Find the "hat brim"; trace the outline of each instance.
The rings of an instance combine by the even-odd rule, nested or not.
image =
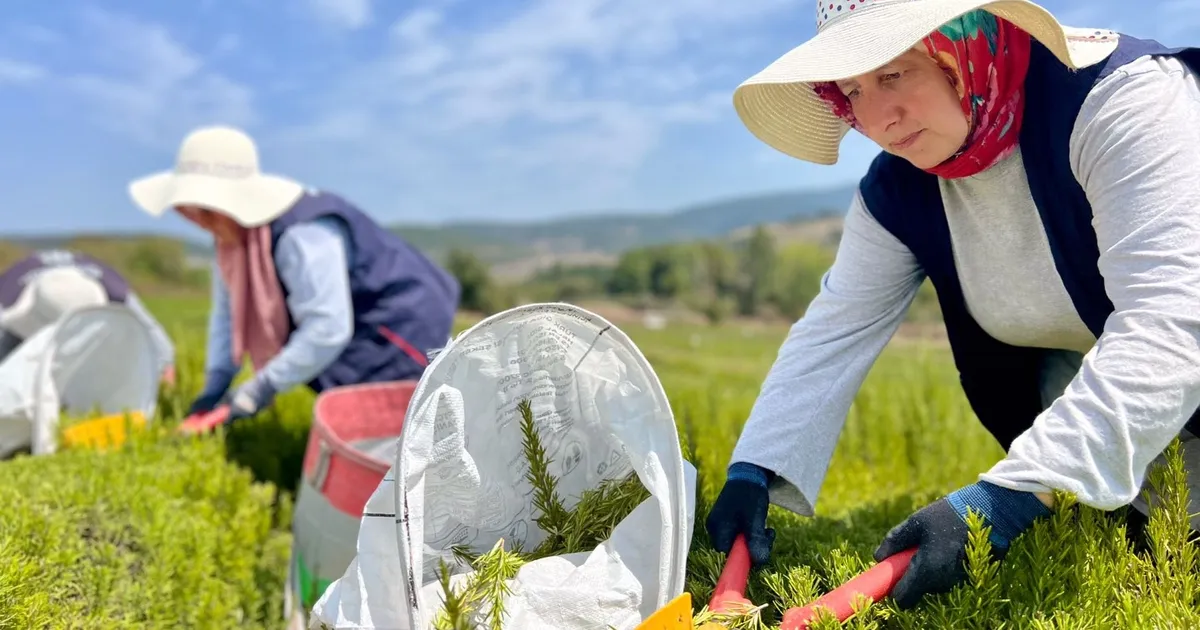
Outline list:
[[[792,49],[734,89],[734,107],[746,128],[761,141],[785,154],[814,163],[827,165],[837,163],[839,144],[850,128],[814,93],[810,83],[841,80],[870,72],[897,58],[947,22],[972,10],[983,9],[1027,32],[1070,68],[1087,67],[1109,56],[1117,41],[1089,39],[1060,24],[1049,11],[1027,0],[923,0],[919,2],[871,3],[860,8],[853,18],[834,21],[808,41]]]
[[[300,183],[283,177],[263,174],[236,180],[200,174],[177,174],[169,171],[146,176],[133,181],[129,186],[129,193],[136,204],[151,216],[159,217],[168,209],[182,205],[196,205],[227,215],[243,227],[257,227],[266,224],[279,217],[303,195],[304,187]]]

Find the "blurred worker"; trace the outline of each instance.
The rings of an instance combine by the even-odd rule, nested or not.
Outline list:
[[[63,316],[76,309],[113,303],[126,305],[148,328],[159,355],[163,380],[174,383],[174,345],[160,324],[146,309],[125,279],[111,267],[86,254],[62,250],[45,250],[33,253],[13,264],[0,275],[0,360],[42,329],[55,323]]]
[[[212,277],[212,303],[208,332],[205,385],[187,413],[207,412],[229,400],[231,422],[254,415],[272,403],[277,394],[304,383],[317,393],[335,386],[419,378],[427,364],[427,352],[447,344],[461,290],[454,277],[343,198],[327,192],[310,189],[288,178],[260,173],[256,143],[243,132],[223,125],[196,129],[182,141],[174,170],[140,178],[130,184],[129,191],[136,204],[155,218],[172,209],[213,236],[216,256]],[[253,364],[254,376],[229,394],[230,388],[246,354]]]

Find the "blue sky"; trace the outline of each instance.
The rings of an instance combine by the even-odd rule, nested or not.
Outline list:
[[[0,234],[64,231],[159,230],[186,234],[194,231],[177,219],[154,222],[131,205],[124,188],[131,178],[170,166],[182,135],[197,125],[219,122],[242,126],[258,140],[264,169],[341,193],[384,222],[476,218],[522,220],[609,210],[660,211],[715,197],[852,182],[876,150],[859,136],[848,136],[840,165],[820,168],[784,156],[759,143],[742,127],[731,107],[731,92],[737,84],[815,32],[812,0],[664,0],[422,0],[386,3],[380,0],[233,0],[74,2],[62,1],[10,6],[0,32],[0,167],[8,192]],[[1200,0],[1065,2],[1043,3],[1069,25],[1118,29],[1172,44],[1200,43]]]

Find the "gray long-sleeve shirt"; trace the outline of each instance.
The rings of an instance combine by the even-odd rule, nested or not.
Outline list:
[[[1075,492],[1082,504],[1108,510],[1130,503],[1140,490],[1149,464],[1162,451],[1200,404],[1200,168],[1200,87],[1195,76],[1176,60],[1143,57],[1098,83],[1085,101],[1070,139],[1070,165],[1092,206],[1104,285],[1115,307],[1098,341],[1081,321],[1058,275],[1025,178],[1021,152],[976,177],[940,182],[958,271],[968,309],[983,329],[1004,342],[1084,353],[1081,368],[1065,389],[1011,446],[1006,456],[979,478],[1013,489],[1044,492],[1055,488]],[[811,515],[851,403],[875,360],[897,330],[925,275],[911,252],[872,218],[859,195],[849,208],[838,253],[807,313],[792,327],[764,384],[732,456],[776,471],[771,493],[772,502],[803,515]]]

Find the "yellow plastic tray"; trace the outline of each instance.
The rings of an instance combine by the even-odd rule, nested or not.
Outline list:
[[[123,444],[128,436],[127,430],[130,426],[135,430],[139,430],[145,427],[146,421],[142,413],[136,412],[111,414],[83,421],[73,425],[63,430],[61,441],[63,446],[70,447],[77,447],[82,446],[100,449]]]
[[[665,606],[657,611],[637,626],[636,630],[693,630],[693,612],[689,593],[685,592],[672,600]]]

